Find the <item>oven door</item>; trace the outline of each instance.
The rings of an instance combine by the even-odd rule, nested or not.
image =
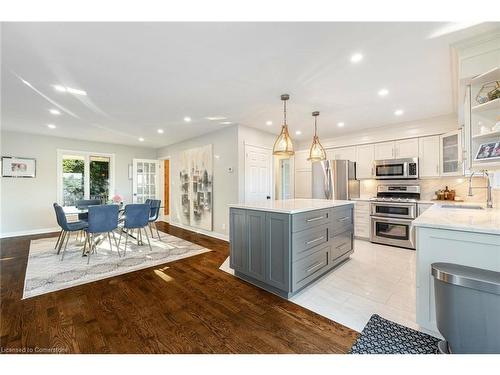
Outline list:
[[[410,219],[414,219],[416,216],[416,204],[401,203],[389,202],[373,202],[370,204],[371,210],[371,215],[375,216],[386,217],[390,217]]]
[[[372,216],[371,220],[370,241],[372,242],[408,248],[415,249],[415,231],[411,219],[402,219],[379,217]]]
[[[375,179],[404,179],[408,178],[408,165],[406,162],[394,160],[388,160],[382,161],[375,162]]]

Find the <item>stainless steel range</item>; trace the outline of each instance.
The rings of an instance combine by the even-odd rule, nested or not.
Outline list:
[[[420,197],[420,186],[416,185],[394,185],[379,185],[377,189],[377,197],[372,199],[370,205],[371,226],[370,231],[370,242],[415,249],[415,233],[411,223],[417,216],[417,202]]]

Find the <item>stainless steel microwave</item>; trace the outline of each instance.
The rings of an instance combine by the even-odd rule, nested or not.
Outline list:
[[[404,179],[418,179],[418,158],[406,158],[404,159],[396,159],[378,160],[374,161],[374,179],[395,179],[399,180]]]

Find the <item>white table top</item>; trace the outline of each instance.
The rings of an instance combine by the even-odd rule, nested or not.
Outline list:
[[[425,211],[412,222],[413,226],[440,229],[444,229],[460,231],[473,232],[492,234],[496,234],[500,235],[500,208],[471,209],[455,208],[444,208],[439,204],[435,204]],[[499,240],[499,249],[500,247],[500,238]]]
[[[285,213],[292,214],[340,206],[351,204],[355,204],[355,201],[343,200],[312,199],[289,199],[287,200],[269,200],[258,202],[246,203],[230,204],[229,207],[236,208],[254,210],[272,212]]]

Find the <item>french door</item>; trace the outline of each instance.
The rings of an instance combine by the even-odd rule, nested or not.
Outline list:
[[[133,159],[133,203],[144,203],[148,199],[158,199],[159,193],[159,164],[158,160],[146,159]]]

